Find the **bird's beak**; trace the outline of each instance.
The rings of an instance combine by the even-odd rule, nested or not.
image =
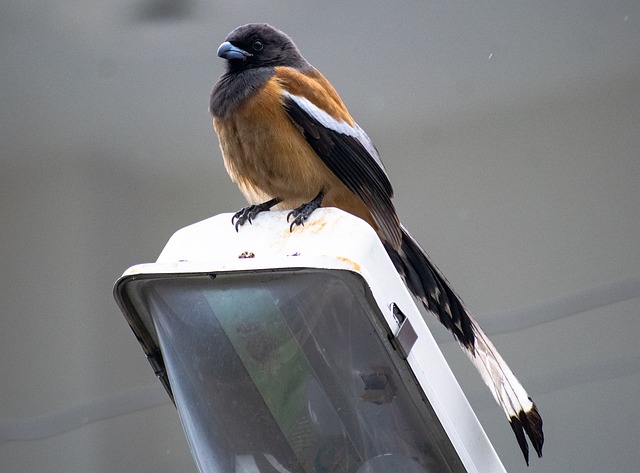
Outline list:
[[[217,52],[218,57],[220,57],[230,61],[235,60],[246,60],[251,54],[231,44],[230,42],[226,41],[221,44],[218,49]]]

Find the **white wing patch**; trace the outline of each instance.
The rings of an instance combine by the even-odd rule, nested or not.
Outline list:
[[[337,120],[329,114],[314,104],[306,98],[284,91],[283,94],[286,98],[290,98],[311,117],[323,126],[338,133],[357,139],[364,148],[380,167],[384,172],[384,167],[377,151],[371,140],[363,129],[356,123],[352,126],[343,121]]]

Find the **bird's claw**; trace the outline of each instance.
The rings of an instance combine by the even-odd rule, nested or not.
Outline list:
[[[241,226],[248,222],[250,225],[253,219],[264,209],[259,209],[260,205],[250,205],[240,210],[233,215],[231,222],[234,226],[237,233],[240,226]]]
[[[274,198],[269,201],[254,205],[250,205],[241,209],[232,216],[231,222],[235,227],[236,232],[238,232],[240,226],[244,225],[247,221],[250,225],[253,219],[261,212],[270,210],[272,207],[280,202],[280,199]]]
[[[304,226],[304,222],[310,214],[305,216],[303,213],[299,212],[299,208],[297,208],[288,213],[287,218],[287,222],[290,222],[291,217],[293,217],[293,221],[291,221],[290,226],[290,232],[294,231],[293,230],[294,226]]]
[[[304,221],[308,219],[315,210],[320,207],[324,193],[320,192],[314,199],[309,202],[305,203],[294,209],[287,214],[287,222],[291,221],[290,225],[290,232],[294,231],[293,230],[294,226],[304,226]],[[291,222],[292,217],[293,219]]]

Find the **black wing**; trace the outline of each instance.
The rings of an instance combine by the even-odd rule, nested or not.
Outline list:
[[[354,193],[364,201],[382,232],[392,245],[399,246],[401,241],[399,221],[392,203],[393,189],[380,160],[377,151],[369,138],[363,130],[357,126],[353,127],[343,122],[338,122],[306,100],[292,95],[285,95],[284,106],[291,119],[317,154],[332,172]]]

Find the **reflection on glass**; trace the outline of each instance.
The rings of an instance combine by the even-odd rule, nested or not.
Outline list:
[[[363,280],[350,272],[313,270],[207,276],[140,280],[135,283],[142,286],[142,305],[155,314],[153,324],[146,322],[157,335],[182,423],[201,472],[272,473],[314,472],[323,473],[417,473],[453,471],[432,431],[435,425],[422,400],[415,395],[415,387],[400,378],[378,321],[367,301],[368,293]]]

